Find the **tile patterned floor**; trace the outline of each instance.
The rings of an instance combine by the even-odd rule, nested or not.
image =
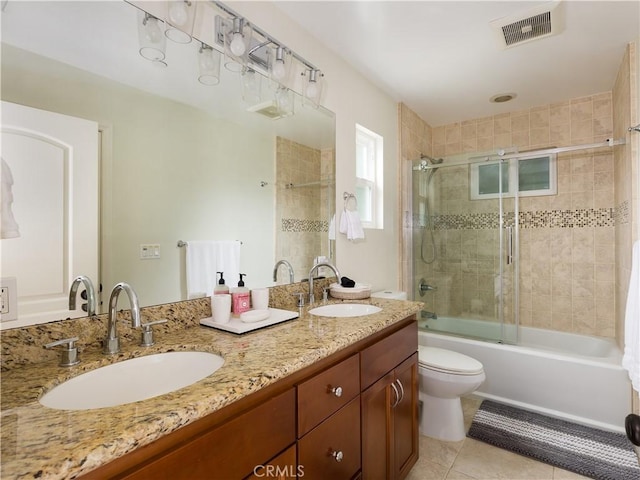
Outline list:
[[[588,478],[507,451],[470,438],[465,439],[459,442],[448,442],[440,441],[424,436],[420,436],[420,457],[417,463],[408,475],[407,480],[487,480],[492,479],[515,480],[576,480]],[[463,399],[463,408],[466,427],[468,428],[476,411],[481,403],[481,399],[470,396]]]

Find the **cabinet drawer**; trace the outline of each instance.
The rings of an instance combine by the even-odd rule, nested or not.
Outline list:
[[[212,480],[217,479],[243,478],[252,473],[255,467],[262,464],[295,442],[295,392],[292,388],[201,436],[173,450],[169,453],[141,467],[129,475],[124,476],[127,480],[158,479],[187,479],[204,478]]]
[[[284,452],[271,460],[255,467],[252,474],[244,480],[255,480],[263,478],[278,480],[296,480],[298,471],[297,469],[296,456],[296,445],[293,445]]]
[[[345,406],[298,441],[300,478],[304,474],[304,478],[318,479],[347,480],[352,478],[359,471],[361,454],[360,441],[360,397],[358,396]]]
[[[366,389],[415,352],[418,350],[418,343],[417,322],[413,322],[400,330],[365,349],[361,353],[361,384],[362,390]]]
[[[360,390],[359,367],[358,353],[334,366],[318,374],[312,378],[298,385],[298,437],[300,438],[329,416],[346,404],[359,394]],[[338,395],[336,389],[340,389]]]

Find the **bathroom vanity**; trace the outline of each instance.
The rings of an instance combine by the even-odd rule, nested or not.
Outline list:
[[[3,375],[2,478],[32,477],[105,479],[216,478],[404,478],[418,458],[418,413],[417,326],[415,319],[420,303],[377,299],[364,301],[382,307],[381,313],[351,318],[314,317],[305,312],[299,319],[241,336],[197,326],[159,333],[154,351],[197,350],[213,352],[225,357],[225,364],[210,377],[178,391],[131,404],[88,411],[64,411],[45,408],[38,403],[38,396],[60,380],[60,375],[75,376],[51,363],[12,368]],[[105,361],[88,351],[82,353],[85,370]],[[121,353],[121,359],[140,355],[139,348]]]

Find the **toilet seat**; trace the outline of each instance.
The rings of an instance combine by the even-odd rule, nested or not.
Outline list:
[[[433,371],[458,375],[477,375],[483,372],[483,365],[475,359],[466,355],[452,351],[434,347],[418,346],[418,358],[419,366]]]

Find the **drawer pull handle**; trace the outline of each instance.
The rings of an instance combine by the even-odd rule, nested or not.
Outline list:
[[[391,408],[395,408],[401,400],[399,392],[395,382],[391,383],[391,385],[393,389],[395,394],[395,400]]]
[[[342,461],[344,456],[342,451],[331,451],[331,456],[334,457],[335,461],[339,463],[340,462]]]
[[[332,393],[337,397],[341,397],[343,392],[343,391],[342,387],[338,386],[338,387],[329,388],[330,393]]]

